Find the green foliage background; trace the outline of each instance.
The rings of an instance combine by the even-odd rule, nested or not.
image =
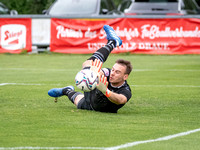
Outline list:
[[[9,9],[17,10],[19,14],[41,14],[42,12],[42,10],[46,9],[56,0],[1,0],[1,2],[5,4]]]
[[[18,12],[18,14],[42,14],[42,11],[49,8],[50,6],[55,0],[0,0],[0,2],[4,3],[9,9],[13,10],[17,10]],[[115,4],[117,5],[123,0],[114,0]]]

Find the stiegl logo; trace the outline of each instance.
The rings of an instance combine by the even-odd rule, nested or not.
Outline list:
[[[26,47],[26,27],[24,25],[14,24],[11,24],[7,25],[3,25],[1,28],[1,32],[0,32],[1,34],[0,36],[1,40],[1,44],[0,42],[1,47],[7,50],[13,50],[22,49]]]

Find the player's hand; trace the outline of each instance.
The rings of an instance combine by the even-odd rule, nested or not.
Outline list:
[[[98,59],[94,59],[96,60],[92,61],[92,66],[91,64],[90,70],[91,70],[97,74],[99,77],[100,75],[99,74],[103,63]]]
[[[104,95],[106,93],[108,82],[107,83],[107,79],[103,74],[99,79],[99,83],[97,85],[97,89],[100,90]]]
[[[97,85],[97,89],[101,91],[106,97],[110,97],[111,93],[111,91],[107,88],[108,86],[107,76],[106,78],[103,74],[100,78],[99,76],[99,83]]]

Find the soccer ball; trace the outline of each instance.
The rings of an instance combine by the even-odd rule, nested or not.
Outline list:
[[[75,79],[75,83],[78,88],[85,92],[88,92],[96,88],[97,82],[98,82],[98,78],[97,74],[89,69],[84,69],[80,71],[79,71],[76,76]]]

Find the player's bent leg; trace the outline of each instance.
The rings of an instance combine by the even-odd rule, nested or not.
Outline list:
[[[122,41],[119,36],[118,37],[113,28],[108,25],[104,25],[103,29],[104,29],[107,35],[107,39],[108,41],[106,45],[102,47],[92,54],[92,56],[87,60],[92,60],[94,61],[95,59],[99,59],[100,61],[104,63],[107,59],[109,55],[115,47],[120,46],[122,45]]]
[[[91,110],[93,110],[91,106],[91,104],[86,101],[85,97],[81,97],[83,98],[79,97],[82,98],[78,100],[80,101],[77,103],[77,109]]]
[[[80,93],[82,94],[77,95],[74,101],[74,104],[77,106],[81,99],[84,98],[84,94]]]
[[[113,28],[108,25],[104,25],[103,28],[105,31],[107,35],[107,39],[108,41],[112,40],[110,41],[115,41],[115,47],[120,46],[122,45],[122,41],[118,35],[117,37],[117,35]]]
[[[88,67],[92,66],[93,60],[86,60],[82,65],[82,69],[86,67]]]
[[[69,95],[69,96],[68,96],[71,101],[77,106],[77,109],[94,110],[91,108],[90,102],[89,104],[85,99],[84,94],[80,93],[81,92],[76,92],[72,97],[74,98],[70,98],[70,93]]]

